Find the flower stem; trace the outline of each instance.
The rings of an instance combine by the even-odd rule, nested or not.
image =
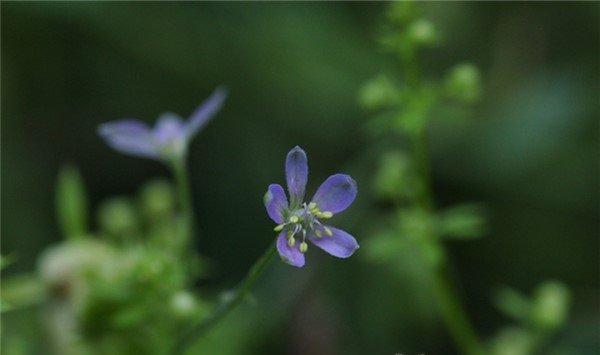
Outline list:
[[[451,335],[461,352],[466,355],[480,355],[485,353],[484,349],[477,336],[458,298],[450,280],[446,269],[444,265],[436,265],[432,270],[433,291],[446,325]],[[434,212],[433,194],[431,184],[431,170],[429,158],[427,131],[427,126],[424,126],[420,133],[413,137],[413,153],[415,161],[417,173],[419,174],[422,184],[417,202],[420,207],[427,211]]]
[[[192,345],[194,341],[204,335],[212,329],[231,311],[242,301],[262,274],[273,260],[276,253],[275,245],[273,243],[254,264],[244,279],[240,283],[232,295],[228,297],[215,307],[211,315],[207,318],[200,322],[191,326],[189,330],[185,332],[175,345],[174,354],[182,354],[186,348]]]
[[[466,355],[481,355],[485,353],[483,347],[480,343],[475,332],[468,319],[454,290],[444,267],[438,267],[433,273],[433,286],[434,294],[446,325],[451,335],[461,352]]]
[[[188,173],[186,166],[186,160],[184,157],[176,159],[172,162],[172,170],[175,178],[178,200],[181,216],[181,224],[182,222],[180,240],[184,249],[188,247],[194,231],[193,218],[193,211],[191,191]]]

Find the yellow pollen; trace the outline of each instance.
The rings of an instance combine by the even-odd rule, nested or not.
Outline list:
[[[287,242],[290,247],[293,247],[295,244],[295,239],[294,237],[290,237]]]
[[[333,213],[329,211],[325,211],[321,213],[320,212],[320,217],[326,219],[332,218],[333,217]]]
[[[291,223],[297,223],[299,220],[300,219],[296,216],[291,216],[289,219]]]
[[[322,234],[318,229],[317,231],[316,229],[315,234],[318,238],[322,238]]]
[[[274,229],[275,232],[279,232],[282,231],[285,225],[286,224],[281,224],[277,225]]]

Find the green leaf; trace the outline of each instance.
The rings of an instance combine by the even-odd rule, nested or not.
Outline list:
[[[522,321],[528,318],[531,310],[531,301],[525,296],[516,290],[509,287],[503,287],[495,294],[494,303],[498,309],[507,316],[516,320]]]
[[[542,283],[536,290],[533,299],[533,306],[531,312],[532,322],[538,327],[544,330],[553,330],[557,329],[564,324],[568,316],[571,300],[570,292],[567,286],[557,281],[551,281]]]
[[[440,234],[447,239],[469,239],[481,237],[486,233],[486,218],[483,210],[479,205],[466,204],[464,205],[459,205],[448,209],[440,214],[438,223],[440,230]]]
[[[59,173],[56,189],[56,203],[57,215],[59,226],[64,236],[69,239],[81,238],[87,234],[88,218],[88,201],[83,180],[79,172],[75,167],[69,166],[64,166]]]
[[[21,275],[8,278],[2,280],[2,289],[0,306],[0,310],[2,313],[16,309],[32,306],[41,302],[44,298],[44,289],[42,284],[36,276],[32,274],[33,275]]]
[[[385,263],[397,259],[402,250],[407,247],[405,240],[401,238],[395,233],[392,231],[385,231],[377,234],[372,238],[365,242],[365,257],[370,261],[376,263]]]
[[[15,260],[15,257],[11,255],[8,256],[4,255],[0,255],[0,270],[4,270],[7,266],[11,265]]]

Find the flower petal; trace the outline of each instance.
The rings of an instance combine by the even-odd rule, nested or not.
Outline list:
[[[291,265],[296,267],[300,267],[304,266],[305,260],[304,254],[300,252],[299,248],[297,244],[293,247],[289,247],[286,236],[286,232],[281,232],[278,237],[277,242],[277,249],[282,259],[287,263]]]
[[[168,112],[160,115],[156,123],[155,127],[153,131],[154,136],[160,145],[171,144],[176,140],[185,137],[185,125],[182,120],[179,116],[173,113]]]
[[[329,211],[335,214],[345,210],[354,200],[357,194],[357,184],[349,175],[343,174],[335,174],[326,179],[326,181],[322,183],[313,197],[312,202],[316,203],[318,208],[322,211]]]
[[[190,138],[195,135],[198,131],[206,125],[209,121],[220,109],[227,96],[227,90],[223,87],[217,87],[209,98],[204,101],[191,115],[187,124],[186,131],[187,137]]]
[[[306,153],[298,146],[296,146],[288,153],[285,165],[287,185],[290,196],[290,204],[295,205],[302,203],[304,197],[305,189],[308,177],[308,169]]]
[[[130,119],[121,120],[110,122],[99,125],[98,129],[98,133],[110,147],[122,153],[134,156],[156,159],[159,157],[156,145],[151,131],[148,126],[139,120]]]
[[[281,185],[277,184],[270,184],[268,190],[264,196],[264,203],[268,214],[271,219],[275,222],[279,224],[283,223],[284,219],[283,215],[283,211],[288,207],[288,202],[284,190]]]
[[[346,258],[352,255],[359,247],[358,243],[353,236],[342,230],[330,226],[326,226],[333,232],[332,236],[323,235],[322,237],[317,237],[313,235],[309,236],[310,241],[317,246],[333,256],[341,258]]]

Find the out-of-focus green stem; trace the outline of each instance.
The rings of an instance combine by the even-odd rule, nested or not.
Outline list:
[[[432,272],[433,290],[445,323],[461,352],[467,355],[477,355],[484,354],[484,349],[480,342],[463,309],[449,279],[444,265],[435,265],[431,268]],[[431,213],[435,213],[434,195],[432,190],[430,158],[426,122],[415,132],[411,134],[412,153],[416,172],[421,183],[418,187],[416,203],[418,207]],[[415,95],[432,94],[428,92],[423,94],[423,89],[420,69],[418,64],[417,47],[406,38],[405,45],[398,52],[403,70],[404,78],[407,88]],[[422,114],[427,115],[427,111]]]
[[[178,200],[182,224],[180,239],[186,247],[189,246],[190,241],[194,232],[192,199],[189,178],[186,166],[186,160],[184,156],[180,158],[176,159],[172,162],[172,168],[176,183]]]
[[[466,355],[481,355],[485,353],[484,349],[477,336],[456,294],[444,265],[437,265],[432,268],[433,291],[445,323],[450,333],[461,352]],[[434,205],[433,194],[431,184],[431,170],[429,157],[427,131],[425,126],[419,133],[413,137],[413,153],[417,171],[420,177],[422,184],[419,194],[418,203],[420,207],[427,211],[434,212]]]
[[[480,343],[475,332],[470,323],[466,314],[463,309],[461,304],[456,295],[455,291],[444,267],[442,266],[433,271],[433,288],[436,299],[445,323],[451,335],[461,352],[466,355],[481,355],[485,354],[484,348]]]
[[[434,210],[433,191],[432,193],[431,173],[427,134],[427,127],[423,127],[420,132],[419,132],[413,137],[412,146],[415,168],[419,177],[421,184],[419,187],[418,196],[418,203],[420,207],[431,212]]]
[[[176,344],[174,350],[174,354],[181,354],[199,338],[209,331],[242,301],[259,278],[264,272],[277,254],[275,246],[271,245],[259,259],[257,260],[248,273],[238,286],[232,295],[218,304],[210,316],[199,323],[192,326],[180,339]]]

